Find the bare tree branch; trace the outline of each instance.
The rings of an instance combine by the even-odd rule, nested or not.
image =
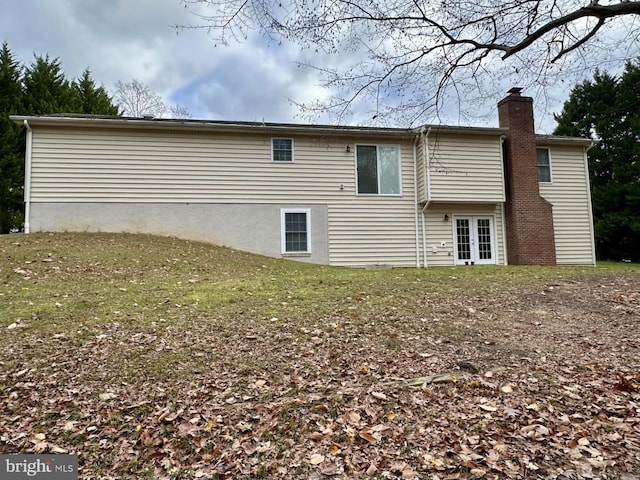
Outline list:
[[[640,0],[568,0],[462,0],[457,2],[417,0],[181,0],[183,4],[198,9],[199,24],[180,28],[204,28],[219,41],[225,44],[230,38],[245,39],[252,28],[280,42],[284,40],[317,53],[331,64],[334,57],[326,56],[339,52],[354,60],[336,68],[314,66],[334,95],[325,105],[327,110],[338,109],[341,116],[352,108],[370,108],[370,117],[402,112],[403,108],[412,109],[414,114],[438,107],[447,95],[468,97],[486,84],[499,86],[506,81],[526,87],[533,82],[542,87],[567,78],[569,73],[587,72],[607,61],[617,61],[619,65],[640,54]],[[619,59],[610,54],[617,51],[620,55]],[[314,105],[310,110],[315,111],[321,105]]]
[[[151,90],[147,85],[143,84],[135,79],[127,83],[120,81],[116,82],[116,89],[113,96],[114,102],[118,104],[125,116],[137,117],[141,117],[149,115],[156,117],[162,117],[166,110],[166,107],[160,96]]]

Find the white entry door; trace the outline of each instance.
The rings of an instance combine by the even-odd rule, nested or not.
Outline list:
[[[489,216],[454,216],[455,238],[456,264],[462,265],[483,264],[496,264],[493,217]]]

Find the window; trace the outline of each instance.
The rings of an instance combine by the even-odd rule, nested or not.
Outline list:
[[[282,253],[287,254],[311,253],[310,236],[310,209],[283,209],[281,212],[281,219]]]
[[[356,145],[357,174],[357,194],[401,195],[400,150],[398,146]]]
[[[552,179],[551,175],[551,171],[550,154],[548,148],[537,148],[537,162],[539,182],[544,183],[551,183]]]
[[[293,140],[284,138],[272,138],[272,162],[293,162]]]

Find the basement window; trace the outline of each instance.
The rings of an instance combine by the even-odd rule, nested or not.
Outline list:
[[[310,209],[281,209],[281,241],[283,254],[311,254],[310,233]]]
[[[549,148],[537,148],[537,159],[538,177],[540,183],[551,183],[552,181],[551,169],[550,154]]]

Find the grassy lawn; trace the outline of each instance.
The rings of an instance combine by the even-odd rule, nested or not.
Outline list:
[[[640,468],[640,265],[606,263],[594,268],[493,267],[369,270],[316,266],[267,258],[194,242],[140,235],[84,234],[0,235],[0,453],[78,453],[81,478],[395,478],[410,479],[481,478],[579,478],[636,479]]]

